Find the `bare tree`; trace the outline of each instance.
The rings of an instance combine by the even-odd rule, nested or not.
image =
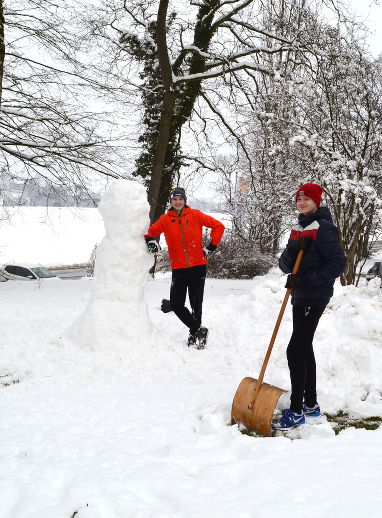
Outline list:
[[[124,3],[124,7],[130,23],[130,30],[124,33],[121,28],[120,41],[131,56],[144,64],[142,91],[151,101],[145,108],[146,128],[141,140],[146,147],[137,163],[137,174],[148,179],[151,217],[155,219],[162,212],[167,201],[171,184],[185,158],[180,147],[182,127],[198,115],[194,112],[196,100],[203,99],[203,103],[213,116],[223,123],[232,136],[239,138],[209,94],[210,90],[218,90],[230,82],[236,84],[240,77],[249,73],[272,76],[276,73],[263,62],[263,56],[281,53],[283,49],[291,48],[296,44],[292,40],[266,31],[261,24],[255,2],[251,0],[233,0],[228,2],[219,0],[204,0],[200,2],[191,2],[192,10],[186,17],[173,11],[168,13],[169,0],[160,0],[158,4],[158,11],[153,13],[149,3],[144,1]],[[261,40],[265,33],[269,39],[265,46]],[[255,20],[259,23],[248,23],[248,19]]]
[[[203,0],[172,3],[168,0],[110,0],[95,10],[91,7],[88,25],[90,32],[107,52],[100,52],[99,70],[107,64],[113,79],[125,82],[125,90],[139,95],[141,100],[132,116],[137,149],[134,175],[144,179],[148,188],[152,221],[163,212],[172,185],[186,165],[194,163],[196,170],[219,170],[229,181],[229,201],[237,206],[236,189],[232,183],[229,169],[238,173],[248,188],[244,202],[247,220],[238,220],[236,232],[259,243],[261,250],[274,253],[277,249],[284,215],[283,210],[298,181],[315,180],[324,185],[348,259],[348,266],[342,282],[354,282],[357,265],[366,252],[376,228],[381,186],[377,172],[380,167],[380,78],[377,67],[367,56],[351,21],[337,1],[327,0]],[[338,17],[338,28],[323,22],[319,12],[323,6],[332,7]],[[277,200],[275,211],[266,212],[266,200]],[[217,139],[226,144],[229,150],[218,154]],[[188,148],[192,139],[199,152],[185,150],[186,135]],[[265,216],[268,226],[261,225]]]
[[[296,25],[304,34],[304,42],[312,51],[308,53],[288,50],[276,58],[281,77],[277,80],[255,80],[256,88],[247,83],[245,88],[251,98],[256,99],[246,112],[252,138],[246,138],[246,146],[250,151],[254,174],[243,163],[237,168],[236,191],[227,197],[232,207],[236,232],[245,239],[253,239],[265,253],[272,243],[278,245],[288,200],[292,200],[292,193],[298,183],[315,180],[324,186],[327,199],[340,232],[342,245],[347,258],[347,266],[341,280],[345,284],[355,283],[360,266],[380,228],[381,186],[381,96],[381,75],[377,64],[369,57],[349,18],[340,30],[319,21],[317,14],[310,9],[292,11],[301,2],[279,3],[280,10],[276,11],[276,2],[270,1],[267,20],[284,31]],[[233,179],[227,175],[223,190],[228,193],[227,184]],[[273,211],[269,211],[268,200],[272,200]]]
[[[280,239],[289,223],[292,206],[292,194],[301,180],[307,173],[304,163],[304,152],[290,144],[301,122],[299,109],[301,90],[309,76],[308,72],[315,54],[315,47],[320,31],[324,30],[324,25],[319,22],[318,3],[297,0],[288,2],[270,0],[263,2],[263,22],[268,31],[263,38],[263,46],[268,44],[268,33],[276,33],[285,39],[291,40],[298,34],[300,46],[287,48],[276,54],[263,57],[264,64],[278,72],[274,77],[253,75],[245,81],[240,81],[241,94],[245,94],[247,101],[244,105],[245,123],[246,132],[243,132],[244,147],[248,150],[250,162],[241,151],[241,162],[236,169],[235,188],[235,195],[227,201],[231,208],[235,231],[241,238],[256,243],[262,252],[275,255],[279,249]],[[232,183],[232,179],[225,177],[222,192],[227,193],[227,180]],[[322,54],[326,56],[326,49],[321,49]]]
[[[5,50],[4,27],[4,11],[3,0],[0,0],[0,106],[1,108],[2,92],[3,74],[4,68]]]
[[[313,78],[302,99],[301,109],[304,113],[304,119],[295,138],[297,144],[303,146],[310,161],[310,171],[324,187],[337,225],[340,231],[342,244],[347,260],[346,269],[341,279],[344,285],[356,283],[358,269],[381,225],[379,209],[381,205],[382,129],[381,78],[376,64],[359,44],[356,36],[350,32],[348,38],[331,28],[326,31],[326,46],[331,49],[329,57],[317,56],[317,66]]]
[[[56,188],[64,186],[73,194],[80,188],[86,190],[88,181],[98,175],[117,177],[122,173],[117,167],[115,150],[111,144],[116,137],[112,131],[112,125],[105,114],[96,105],[96,97],[102,94],[102,82],[87,72],[86,66],[78,61],[76,54],[76,36],[74,30],[70,28],[68,6],[66,2],[45,0],[16,0],[8,5],[0,1],[0,63],[1,93],[0,142],[1,174],[21,179],[41,177],[52,184],[52,193]],[[91,103],[87,101],[91,96],[95,100]]]

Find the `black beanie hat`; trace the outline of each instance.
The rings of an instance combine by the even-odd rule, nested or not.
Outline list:
[[[187,202],[187,198],[186,196],[185,189],[181,187],[176,187],[172,189],[170,198],[172,199],[175,196],[180,196],[184,198],[185,202]]]

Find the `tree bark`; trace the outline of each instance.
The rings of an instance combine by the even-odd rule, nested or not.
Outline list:
[[[175,103],[175,92],[173,87],[172,70],[168,54],[166,34],[166,20],[169,0],[160,0],[157,19],[156,38],[159,64],[161,72],[162,81],[164,86],[164,92],[157,145],[155,152],[154,161],[148,195],[148,199],[150,206],[150,222],[153,222],[158,216],[156,211],[166,157],[170,137],[171,127]]]
[[[3,0],[0,0],[0,105],[1,107],[2,95],[3,75],[4,65],[5,51],[4,28],[5,21],[4,19]]]

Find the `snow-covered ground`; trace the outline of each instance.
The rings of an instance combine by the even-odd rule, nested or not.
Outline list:
[[[162,314],[159,302],[169,294],[170,275],[125,279],[120,273],[108,278],[109,296],[104,295],[104,267],[111,255],[98,268],[99,278],[78,280],[48,280],[39,285],[32,282],[0,282],[0,303],[2,330],[0,337],[0,466],[0,518],[232,518],[278,518],[282,516],[309,518],[381,517],[382,513],[380,486],[382,471],[382,428],[375,431],[350,428],[336,436],[328,422],[306,424],[291,437],[260,438],[243,435],[237,426],[229,426],[232,398],[243,376],[257,377],[285,291],[283,274],[275,268],[266,276],[244,281],[207,279],[203,321],[211,329],[206,351],[186,348],[186,330],[173,314]],[[327,412],[347,411],[357,416],[382,416],[382,292],[377,281],[359,288],[336,285],[335,295],[320,322],[315,341],[320,406]],[[131,305],[118,294],[144,286],[144,298],[135,302],[147,306],[148,320],[137,339],[124,332],[113,335],[114,326],[97,344],[88,343],[77,333],[80,323],[90,327],[95,303],[106,312],[126,308],[128,323]],[[291,309],[287,308],[265,378],[269,383],[289,389],[289,379],[285,350],[291,331]],[[125,271],[146,258],[137,238],[137,247],[126,248]],[[108,238],[121,245],[122,236],[118,233]],[[130,326],[137,328],[135,320],[131,317]],[[74,243],[76,226],[71,228]]]
[[[97,209],[88,208],[28,207],[0,208],[0,263],[29,263],[42,264],[46,266],[55,266],[87,263],[95,245],[99,243],[105,232],[101,215]]]

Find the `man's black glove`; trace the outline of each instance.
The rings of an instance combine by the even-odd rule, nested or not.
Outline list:
[[[149,252],[154,254],[159,252],[160,251],[160,247],[158,243],[153,239],[151,240],[146,241],[146,244]]]
[[[161,307],[161,311],[165,313],[171,312],[172,311],[170,303],[170,300],[166,299],[162,299]]]
[[[285,288],[295,289],[296,288],[302,288],[303,286],[303,282],[302,278],[297,275],[289,274],[286,282]]]
[[[211,242],[208,246],[204,247],[203,248],[203,252],[206,258],[210,255],[216,250],[217,246],[218,245],[213,245]]]

